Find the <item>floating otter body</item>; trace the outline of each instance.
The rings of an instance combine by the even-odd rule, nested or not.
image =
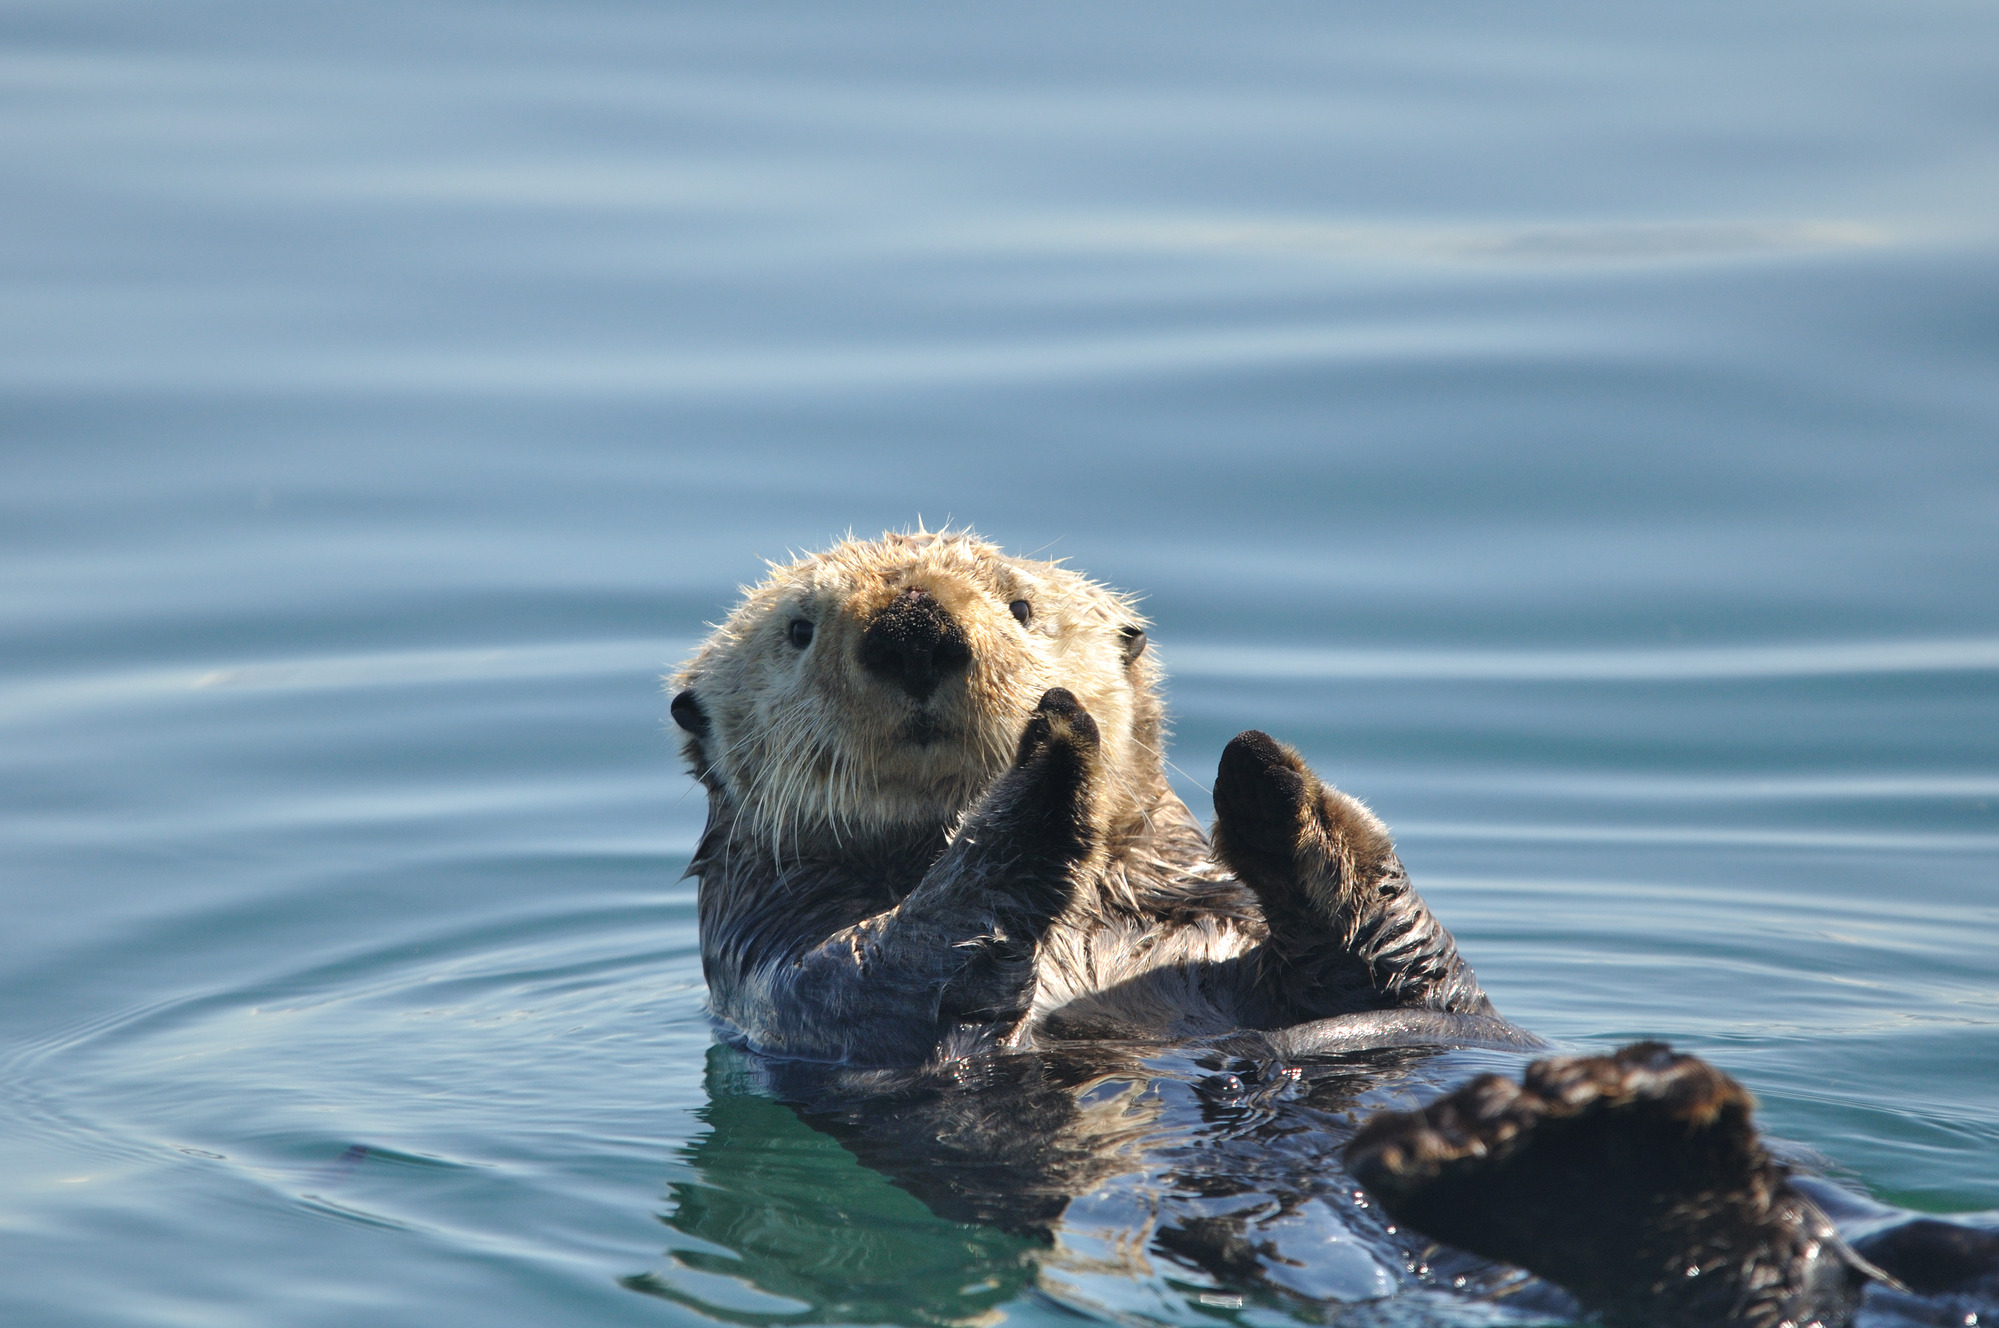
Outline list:
[[[1165,781],[1163,716],[1142,620],[1128,600],[1054,564],[1013,558],[966,532],[852,541],[771,571],[681,670],[672,710],[691,769],[708,791],[709,821],[690,871],[700,878],[701,944],[712,1009],[735,1041],[762,1059],[769,1081],[921,1194],[928,1174],[960,1177],[944,1188],[980,1219],[1039,1224],[1115,1172],[1149,1164],[1127,1121],[1107,1127],[1081,1100],[1163,1048],[1199,1048],[1238,1085],[1290,1062],[1336,1063],[1343,1104],[1407,1065],[1383,1049],[1542,1046],[1496,1013],[1446,931],[1411,887],[1385,828],[1357,801],[1319,781],[1294,753],[1259,732],[1240,734],[1222,753],[1211,842]],[[1546,1274],[1593,1307],[1630,1322],[1844,1320],[1876,1268],[1844,1248],[1824,1214],[1757,1150],[1720,1150],[1727,1185],[1673,1162],[1663,1173],[1571,1165],[1589,1136],[1613,1153],[1657,1128],[1659,1112],[1636,1108],[1683,1092],[1698,1075],[1665,1073],[1635,1058],[1543,1063],[1541,1079],[1576,1091],[1511,1096],[1508,1111],[1483,1111],[1504,1094],[1484,1079],[1431,1109],[1445,1116],[1383,1118],[1356,1142],[1353,1165],[1397,1214],[1465,1248]],[[1159,1247],[1223,1277],[1248,1278],[1262,1247],[1218,1218],[1197,1217],[1159,1232]],[[1505,1195],[1540,1187],[1543,1207],[1658,1212],[1619,1229],[1546,1220],[1515,1240]],[[1603,1289],[1656,1264],[1705,1273],[1701,1298],[1650,1291],[1622,1301]],[[1741,1119],[1712,1139],[1753,1141],[1744,1103],[1711,1085],[1697,1123]],[[1674,1185],[1691,1184],[1715,1220],[1688,1224]],[[963,1183],[984,1158],[1005,1157],[1004,1175]],[[1637,1261],[1590,1260],[1590,1240],[1610,1243]],[[1348,1126],[1315,1118],[1314,1135],[1336,1139]],[[1315,1153],[1313,1167],[1339,1172],[1337,1149]],[[1328,1082],[1296,1065],[1276,1082]]]
[[[967,533],[851,542],[781,569],[753,591],[681,672],[673,709],[692,769],[709,791],[710,821],[691,871],[701,878],[702,953],[714,1011],[761,1052],[890,1069],[1077,1038],[1165,1040],[1263,1031],[1292,1052],[1409,1040],[1537,1044],[1497,1016],[1449,936],[1410,887],[1384,828],[1360,803],[1319,783],[1295,756],[1260,734],[1243,736],[1225,754],[1215,853],[1164,777],[1162,715],[1142,620],[1126,600],[1055,564],[1013,559]]]

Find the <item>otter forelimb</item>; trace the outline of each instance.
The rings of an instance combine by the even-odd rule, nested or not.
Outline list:
[[[916,885],[901,902],[826,934],[824,916],[809,909],[791,914],[800,924],[788,943],[743,956],[736,981],[711,971],[711,991],[717,1008],[765,1052],[865,1066],[905,1066],[1005,1045],[1032,1007],[1037,946],[1045,929],[1070,903],[1077,868],[1100,848],[1089,805],[1097,779],[1099,730],[1070,693],[1058,687],[1045,694],[1024,730],[1014,764],[992,786]]]
[[[1215,853],[1257,896],[1271,934],[1266,949],[1282,1024],[1372,1010],[1401,1009],[1489,1017],[1507,1030],[1447,931],[1412,887],[1385,826],[1357,800],[1321,782],[1295,751],[1252,729],[1235,737],[1223,752],[1215,786]]]

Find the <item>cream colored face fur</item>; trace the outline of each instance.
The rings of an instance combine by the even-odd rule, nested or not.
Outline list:
[[[781,857],[831,838],[836,845],[888,829],[953,824],[1011,761],[1026,719],[1045,690],[1068,688],[1099,723],[1106,766],[1112,773],[1157,762],[1135,750],[1134,715],[1149,703],[1154,679],[1149,656],[1126,664],[1124,629],[1145,624],[1125,598],[1053,563],[1014,558],[968,532],[887,534],[877,541],[853,541],[772,569],[670,682],[691,691],[709,720],[705,738],[687,740],[690,755],[704,753],[750,835]],[[901,593],[922,588],[957,622],[970,648],[971,664],[920,701],[862,666],[860,648],[870,622]],[[812,623],[810,645],[794,645],[792,623]],[[1024,599],[1031,608],[1028,623],[1018,622],[1009,605]]]

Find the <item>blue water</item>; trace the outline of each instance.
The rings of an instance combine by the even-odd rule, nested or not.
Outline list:
[[[947,519],[1145,595],[1178,720],[1174,756],[1192,804],[1229,734],[1265,727],[1374,806],[1504,1012],[1578,1049],[1653,1035],[1716,1059],[1757,1091],[1767,1124],[1865,1192],[1931,1212],[1999,1210],[1999,80],[1999,10],[1968,4],[797,6],[59,2],[0,8],[0,904],[0,1317],[12,1325],[482,1324],[1188,1322],[1228,1316],[1156,1251],[1145,1274],[1078,1282],[1088,1217],[1056,1253],[942,1219],[747,1084],[705,1021],[686,863],[702,812],[666,732],[659,681],[763,564],[836,537]]]

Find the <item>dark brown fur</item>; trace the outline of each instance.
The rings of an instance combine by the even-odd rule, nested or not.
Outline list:
[[[1005,1135],[1010,1158],[1042,1158],[1029,1212],[1044,1214],[1124,1146],[1089,1147],[1063,1085],[1000,1053],[1195,1043],[1258,1065],[1403,1047],[1541,1045],[1497,1015],[1447,932],[1411,887],[1386,829],[1362,804],[1319,781],[1294,751],[1253,730],[1229,743],[1217,774],[1213,847],[1165,781],[1156,667],[1128,602],[1052,565],[1013,560],[964,534],[892,536],[799,561],[754,590],[682,673],[672,712],[709,802],[709,822],[690,872],[700,878],[701,943],[712,1008],[736,1041],[778,1064],[812,1062],[856,1094],[913,1084],[959,1144]],[[1539,1061],[1521,1085],[1486,1075],[1419,1113],[1377,1116],[1353,1143],[1348,1162],[1399,1218],[1433,1236],[1554,1279],[1617,1324],[1843,1324],[1875,1268],[1848,1250],[1824,1214],[1757,1143],[1747,1093],[1713,1068],[1650,1043],[1607,1057]],[[1996,1242],[1908,1227],[1883,1249],[1929,1279],[1990,1277]],[[1168,1248],[1244,1279],[1266,1252],[1231,1218],[1200,1218],[1177,1226]],[[1010,1066],[1037,1110],[981,1115],[953,1105],[973,1065]],[[905,1101],[860,1130],[914,1166],[932,1132]]]
[[[1532,1045],[1493,1011],[1449,936],[1408,884],[1384,827],[1355,801],[1321,784],[1296,756],[1259,733],[1243,734],[1224,755],[1216,855],[1165,779],[1156,673],[1123,601],[1051,565],[1011,562],[969,536],[921,536],[844,547],[793,566],[756,590],[689,667],[674,706],[693,770],[708,788],[710,821],[691,871],[700,878],[703,951],[713,1010],[760,1052],[889,1068],[1061,1039],[1186,1039],[1260,1030],[1290,1049],[1409,1040]],[[870,810],[856,760],[876,761],[897,793]],[[1016,734],[1011,764],[987,770],[995,725]],[[1012,721],[1021,680],[1056,681]],[[1038,587],[1039,607],[1011,608],[1025,579]],[[769,790],[795,790],[796,808],[772,800]],[[770,740],[762,723],[784,723],[785,741]],[[956,804],[925,790],[966,788]]]
[[[1847,1321],[1873,1268],[1850,1251],[1832,1223],[1765,1150],[1751,1123],[1752,1100],[1739,1084],[1713,1067],[1655,1043],[1640,1043],[1609,1056],[1553,1058],[1532,1063],[1519,1085],[1499,1075],[1483,1075],[1419,1112],[1378,1114],[1354,1139],[1346,1156],[1356,1175],[1403,1221],[1463,1249],[1523,1266],[1566,1287],[1610,1322],[1623,1325],[1736,1324],[1759,1328]]]

